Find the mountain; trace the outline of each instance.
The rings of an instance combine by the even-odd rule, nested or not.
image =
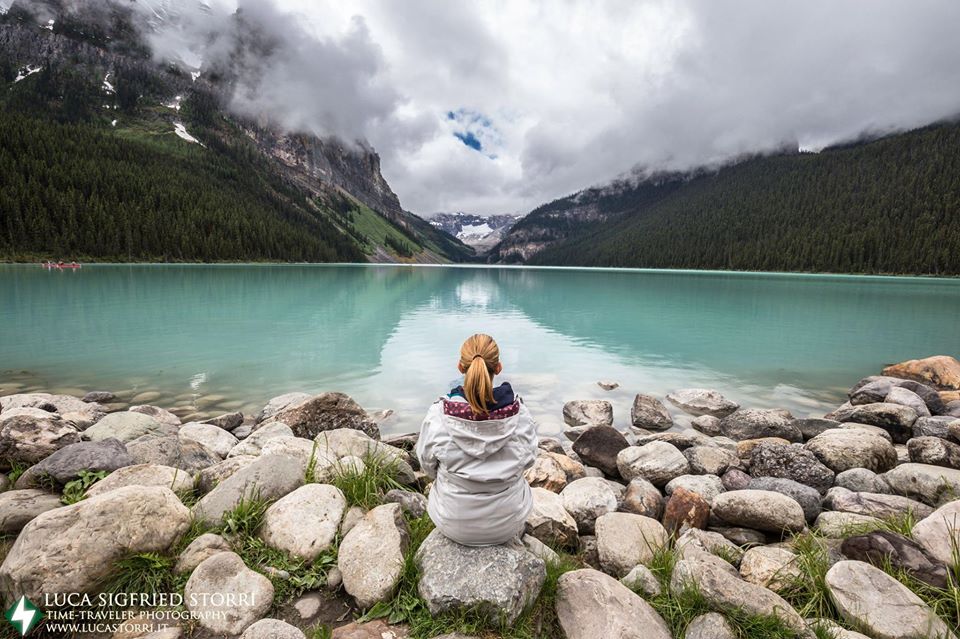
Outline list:
[[[483,216],[461,212],[454,213],[437,213],[430,217],[429,221],[431,225],[458,239],[467,245],[472,247],[479,253],[483,253],[497,244],[511,227],[516,223],[520,216],[510,215],[497,215]]]
[[[744,158],[724,166],[688,172],[640,176],[576,193],[539,207],[518,222],[489,254],[489,262],[562,265],[781,271],[960,275],[960,123],[947,122],[871,140],[862,140],[825,149],[818,153],[785,153]]]
[[[127,3],[87,3],[74,0],[36,0],[28,4],[14,2],[0,18],[0,259],[28,260],[48,257],[69,259],[211,261],[221,260],[431,262],[461,261],[473,257],[473,250],[405,210],[380,172],[380,157],[366,144],[279,130],[260,118],[241,117],[227,109],[234,79],[227,68],[194,68],[155,60]],[[155,21],[173,19],[168,1],[155,0],[151,6]]]

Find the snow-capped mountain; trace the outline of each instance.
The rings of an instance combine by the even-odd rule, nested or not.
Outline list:
[[[429,218],[431,225],[459,239],[464,243],[475,248],[480,252],[484,252],[496,244],[521,216],[515,215],[498,215],[484,216],[461,212],[454,213],[437,213]]]

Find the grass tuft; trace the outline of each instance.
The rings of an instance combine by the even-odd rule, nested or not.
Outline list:
[[[869,522],[847,525],[841,531],[841,536],[845,539],[849,537],[863,535],[877,530],[886,531],[901,535],[912,539],[912,531],[918,520],[911,509],[908,511],[880,518],[875,522]]]
[[[343,493],[349,506],[359,506],[368,510],[383,503],[383,494],[392,489],[405,489],[404,485],[397,481],[400,473],[399,460],[383,455],[370,452],[363,456],[363,469],[358,471],[355,467],[346,465],[335,467],[335,473],[329,483],[340,489]]]
[[[69,505],[77,503],[85,498],[87,490],[96,482],[106,477],[108,473],[105,471],[97,471],[81,470],[77,479],[67,482],[64,486],[61,497],[61,502],[66,505]]]
[[[9,465],[10,469],[7,475],[11,488],[30,466],[30,464],[16,460],[8,459],[7,464]]]

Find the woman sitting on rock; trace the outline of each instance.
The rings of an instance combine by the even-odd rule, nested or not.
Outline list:
[[[458,368],[464,375],[463,383],[431,406],[422,425],[416,451],[423,471],[435,480],[429,493],[428,512],[433,522],[446,537],[460,544],[474,546],[503,544],[523,535],[525,521],[532,507],[531,490],[523,477],[523,471],[533,465],[538,449],[537,427],[528,410],[506,381],[494,388],[492,379],[502,371],[497,343],[488,335],[476,334],[467,339],[461,347]]]

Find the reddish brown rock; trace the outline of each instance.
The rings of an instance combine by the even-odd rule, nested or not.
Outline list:
[[[943,355],[914,360],[910,360],[886,367],[883,371],[883,375],[914,380],[945,390],[960,390],[960,362],[954,357]]]
[[[705,499],[696,493],[681,487],[676,487],[667,502],[663,519],[663,526],[670,532],[680,531],[683,527],[705,529],[710,513],[710,505]]]

